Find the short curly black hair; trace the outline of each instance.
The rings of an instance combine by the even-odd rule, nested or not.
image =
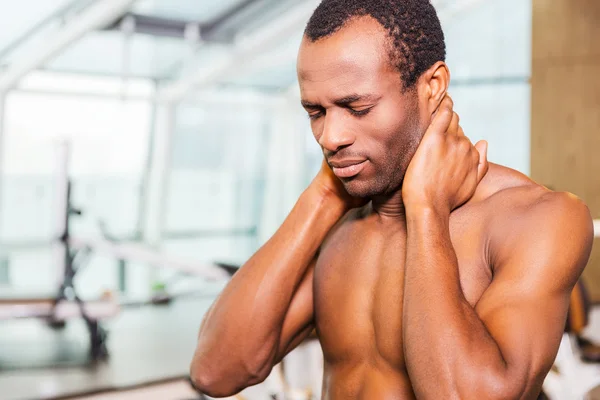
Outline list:
[[[377,20],[388,32],[391,40],[390,59],[393,64],[399,71],[405,88],[413,87],[421,75],[434,64],[439,61],[445,61],[446,51],[444,35],[435,9],[429,0],[323,0],[314,12],[308,23],[304,33],[309,40],[314,42],[332,35],[339,30],[349,21],[355,18],[369,16]]]

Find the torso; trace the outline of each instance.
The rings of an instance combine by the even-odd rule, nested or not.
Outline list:
[[[314,299],[316,328],[323,350],[325,364],[323,399],[373,399],[390,400],[415,398],[405,366],[403,347],[411,344],[402,342],[402,313],[405,259],[406,229],[403,219],[395,223],[384,222],[367,207],[353,211],[334,229],[323,245],[315,268],[314,283]],[[488,193],[483,193],[478,200],[464,206],[453,213],[450,220],[451,239],[457,255],[461,284],[466,300],[474,307],[492,281],[493,267],[489,260],[489,230],[502,204],[507,204],[506,195],[496,194],[500,191],[508,191],[508,197],[514,197],[507,188],[498,187],[490,191],[488,186]],[[519,191],[518,183],[527,183],[524,177],[515,176],[513,181],[503,181],[503,186],[514,184]],[[508,175],[510,170],[497,169],[497,173]],[[525,191],[535,190],[526,185]]]

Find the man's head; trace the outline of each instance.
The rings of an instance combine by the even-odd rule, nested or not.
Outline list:
[[[324,0],[315,11],[306,28],[298,59],[298,73],[303,105],[311,117],[312,130],[334,172],[340,177],[348,192],[353,196],[368,197],[392,193],[400,188],[405,172],[434,113],[446,92],[449,81],[449,73],[444,62],[445,58],[444,36],[435,10],[428,0]]]

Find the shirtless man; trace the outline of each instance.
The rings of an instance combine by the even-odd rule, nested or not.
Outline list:
[[[299,52],[298,73],[303,105],[310,116],[314,136],[322,148],[326,162],[274,236],[240,269],[205,316],[191,368],[192,380],[198,389],[213,397],[229,396],[264,380],[282,358],[316,329],[324,353],[323,399],[535,399],[554,360],[564,328],[571,290],[589,259],[593,234],[592,218],[586,206],[572,194],[551,192],[516,171],[486,162],[487,143],[472,145],[463,133],[447,92],[450,79],[443,36],[435,11],[427,0],[324,0],[310,20]]]

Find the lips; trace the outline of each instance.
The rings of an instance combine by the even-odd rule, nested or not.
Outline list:
[[[355,176],[359,174],[364,168],[368,160],[354,160],[346,159],[348,160],[332,161],[330,159],[329,163],[335,175],[339,178],[350,178]]]

